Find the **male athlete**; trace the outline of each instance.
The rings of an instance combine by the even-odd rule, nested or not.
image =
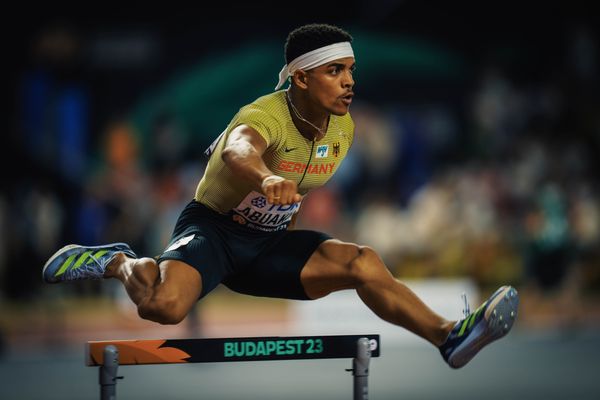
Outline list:
[[[86,279],[116,278],[122,282],[138,310],[140,317],[163,324],[176,324],[182,321],[195,303],[221,283],[235,291],[251,295],[292,299],[317,299],[337,290],[354,289],[366,305],[382,319],[410,330],[438,347],[445,361],[453,368],[461,368],[485,345],[505,335],[512,328],[518,305],[517,291],[509,286],[501,287],[474,312],[459,321],[449,321],[436,314],[406,286],[394,278],[373,249],[334,239],[321,232],[291,229],[304,195],[312,189],[325,184],[337,170],[353,142],[354,124],[348,110],[353,98],[355,60],[350,35],[338,27],[322,24],[309,24],[296,29],[289,34],[285,46],[286,64],[280,73],[276,91],[241,108],[224,131],[207,151],[210,157],[205,173],[198,185],[194,198],[183,210],[177,222],[169,245],[158,258],[138,258],[127,244],[117,243],[100,246],[68,245],[54,254],[43,267],[43,279],[49,283]],[[290,83],[288,90],[279,90],[288,79]]]

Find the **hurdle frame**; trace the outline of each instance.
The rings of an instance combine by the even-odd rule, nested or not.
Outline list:
[[[130,365],[199,363],[224,362],[294,360],[345,358],[352,358],[352,368],[345,370],[351,372],[353,377],[353,400],[368,400],[368,382],[370,358],[380,356],[380,336],[375,334],[365,335],[332,335],[318,336],[217,338],[199,339],[118,340],[100,341],[90,341],[85,344],[86,366],[99,367],[100,400],[116,400],[116,382],[124,376],[118,376],[118,366]]]

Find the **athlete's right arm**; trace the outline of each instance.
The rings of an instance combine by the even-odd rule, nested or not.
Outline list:
[[[262,157],[267,148],[267,143],[263,137],[254,129],[246,125],[240,125],[233,130],[229,135],[222,154],[222,158],[226,165],[239,177],[250,181],[256,189],[263,193],[267,197],[267,201],[272,204],[282,204],[286,205],[301,201],[301,196],[297,192],[297,186],[295,182],[287,179],[273,179],[274,173],[268,169]]]

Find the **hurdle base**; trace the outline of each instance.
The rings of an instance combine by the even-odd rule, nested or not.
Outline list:
[[[353,358],[351,371],[353,376],[353,400],[368,400],[368,380],[370,358],[379,356],[379,335],[357,335],[353,336],[292,337],[285,338],[277,337],[261,338],[212,339],[180,340],[178,344],[188,344],[187,349],[192,355],[185,353],[179,349],[175,349],[177,357],[165,360],[152,357],[141,363],[136,356],[133,361],[125,357],[123,365],[137,365],[147,363],[177,363],[186,362],[179,357],[183,352],[188,358],[187,362],[243,361],[262,361],[272,359],[292,359]],[[120,364],[119,355],[119,347],[131,351],[126,345],[133,343],[135,349],[139,348],[154,349],[155,346],[146,347],[140,346],[135,346],[139,341],[115,341],[111,342],[88,342],[86,349],[86,363],[91,366],[99,366],[99,381],[101,392],[101,400],[116,400],[116,388],[117,380],[124,378],[116,375]],[[214,343],[220,343],[227,349],[229,344],[235,342],[253,344],[247,340],[252,339],[257,343],[269,343],[273,350],[295,350],[296,354],[287,356],[277,355],[254,360],[241,356],[235,358],[223,359],[210,354],[208,358],[198,357],[199,350],[214,348]],[[166,340],[157,341],[141,341],[153,345],[157,342],[162,345]],[[356,347],[352,350],[353,341]],[[101,361],[97,353],[101,353]],[[170,341],[171,345],[177,341]]]

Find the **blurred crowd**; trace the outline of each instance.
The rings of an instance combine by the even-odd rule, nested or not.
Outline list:
[[[356,123],[355,145],[330,184],[306,196],[300,212],[299,227],[326,231],[339,238],[375,247],[396,277],[452,277],[470,275],[483,289],[507,282],[552,291],[571,284],[580,294],[600,292],[600,195],[599,191],[600,109],[597,38],[581,30],[562,49],[570,51],[564,62],[532,83],[520,80],[517,74],[492,63],[481,66],[463,95],[466,104],[393,102],[358,98],[351,111]],[[0,298],[34,300],[44,291],[40,273],[46,259],[66,243],[93,245],[126,241],[140,256],[158,255],[166,245],[179,212],[192,197],[206,164],[202,148],[190,149],[176,121],[158,115],[150,138],[142,137],[126,113],[101,120],[97,110],[113,99],[99,99],[89,89],[88,78],[79,75],[76,39],[59,30],[37,39],[33,46],[36,62],[20,76],[12,151],[19,162],[13,163],[0,195]],[[106,287],[94,282],[64,286],[65,293],[76,295],[106,295]]]

